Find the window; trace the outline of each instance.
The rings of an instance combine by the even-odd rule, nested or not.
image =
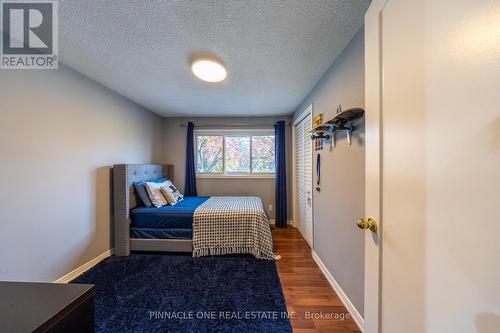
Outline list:
[[[223,172],[223,160],[222,162],[223,154],[223,136],[197,136],[197,173],[219,173]]]
[[[195,130],[196,144],[196,158],[197,164],[196,168],[198,175],[205,176],[259,176],[270,177],[274,176],[275,168],[275,141],[274,132],[267,130],[256,131],[228,130]]]

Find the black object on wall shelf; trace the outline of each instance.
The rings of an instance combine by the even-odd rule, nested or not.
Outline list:
[[[316,127],[311,130],[311,139],[324,139],[329,140],[331,137],[333,140],[333,147],[335,144],[336,132],[341,131],[346,131],[348,143],[351,145],[352,132],[356,129],[355,124],[357,122],[364,117],[365,110],[361,108],[353,108],[342,111],[339,104],[338,112],[336,116],[332,119]]]

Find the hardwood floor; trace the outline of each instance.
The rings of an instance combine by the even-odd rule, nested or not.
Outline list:
[[[282,259],[277,262],[278,271],[289,313],[295,313],[295,319],[291,319],[293,333],[319,333],[332,332],[339,333],[344,332],[348,333],[361,332],[328,282],[312,257],[310,247],[298,231],[290,225],[287,229],[276,228],[272,229],[275,249],[275,253],[281,255]]]

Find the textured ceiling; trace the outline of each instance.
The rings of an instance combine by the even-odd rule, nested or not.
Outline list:
[[[362,24],[364,14],[371,0],[290,0],[286,1],[266,0],[235,0],[127,1],[68,0],[59,2],[60,61],[156,113],[167,116],[187,115],[208,116],[279,115],[292,113],[306,95],[321,77]],[[189,70],[189,57],[200,53],[214,54],[223,60],[228,70],[228,77],[222,84],[210,84],[198,81]]]

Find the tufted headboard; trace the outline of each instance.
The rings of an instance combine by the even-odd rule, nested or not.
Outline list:
[[[113,166],[113,198],[114,206],[113,210],[114,214],[114,253],[118,256],[126,256],[130,254],[130,210],[138,206],[133,184],[136,182],[145,181],[162,177],[174,181],[173,176],[173,165],[149,164],[118,164]]]

